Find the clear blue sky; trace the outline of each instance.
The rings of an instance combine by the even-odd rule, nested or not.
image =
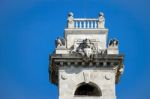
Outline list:
[[[63,36],[64,29],[66,25],[67,12],[73,11],[75,17],[98,17],[98,13],[102,10],[105,14],[106,20],[106,27],[109,28],[109,38],[115,37],[119,39],[120,43],[120,52],[125,54],[125,71],[121,79],[121,82],[116,86],[117,91],[117,95],[118,99],[150,99],[150,65],[149,61],[150,51],[150,13],[150,0],[0,0],[0,99],[57,99],[58,97],[57,87],[49,83],[48,76],[48,56],[54,49],[54,40],[59,36]]]

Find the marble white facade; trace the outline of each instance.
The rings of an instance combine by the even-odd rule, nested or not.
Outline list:
[[[97,19],[91,18],[74,18],[73,13],[69,13],[68,18],[67,28],[65,28],[64,33],[64,37],[62,38],[57,38],[55,42],[56,46],[55,52],[54,54],[50,56],[50,74],[52,83],[58,85],[59,91],[59,99],[116,99],[116,94],[115,87],[116,81],[117,83],[121,74],[122,74],[123,66],[122,64],[123,56],[119,56],[119,53],[118,40],[114,39],[110,40],[110,42],[109,43],[107,39],[108,37],[108,30],[105,26],[105,21],[104,14],[100,13],[98,18]],[[88,86],[92,89],[86,89],[85,85],[86,86]],[[80,62],[82,63],[82,65],[81,66]],[[85,61],[86,64],[83,64]],[[90,90],[89,93],[87,90]],[[70,63],[73,62],[73,64]],[[83,63],[82,61],[83,58]],[[102,65],[99,64],[101,63]],[[69,65],[64,65],[67,64]],[[78,92],[79,89],[79,94]],[[93,95],[88,95],[91,94]]]

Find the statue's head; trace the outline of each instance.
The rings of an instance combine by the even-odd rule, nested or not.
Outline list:
[[[71,12],[70,11],[68,15],[69,17],[72,16],[73,18],[73,13]]]
[[[104,16],[104,14],[105,13],[101,12],[100,11],[99,16]]]

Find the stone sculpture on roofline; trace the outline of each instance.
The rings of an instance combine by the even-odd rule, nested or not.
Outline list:
[[[55,41],[56,46],[55,51],[54,53],[50,54],[49,76],[52,83],[58,86],[59,90],[59,99],[83,99],[81,98],[88,99],[116,99],[116,95],[115,86],[119,81],[120,77],[123,72],[124,68],[123,61],[124,57],[123,55],[119,53],[119,41],[116,39],[111,39],[108,44],[107,42],[108,30],[105,26],[105,20],[104,13],[100,12],[98,18],[74,18],[74,16],[72,12],[71,11],[68,15],[67,24],[67,28],[64,29],[64,37],[58,37]]]

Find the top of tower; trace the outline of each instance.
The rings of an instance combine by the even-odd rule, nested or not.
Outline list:
[[[68,23],[67,28],[70,29],[100,29],[105,28],[105,20],[104,13],[102,12],[99,13],[98,18],[74,18],[74,16],[72,12],[69,12],[68,17]]]
[[[60,37],[56,39],[56,46],[55,53],[58,54],[69,54],[78,53],[83,55],[84,56],[86,54],[90,54],[87,56],[91,55],[96,54],[119,54],[118,45],[118,41],[115,39],[111,40],[107,47],[107,43],[108,29],[105,28],[105,20],[104,13],[99,11],[98,18],[74,18],[74,14],[71,12],[68,13],[67,24],[67,28],[66,28],[64,33],[64,37]]]
[[[64,37],[58,37],[55,41],[56,47],[54,53],[50,55],[50,65],[51,81],[56,84],[58,83],[58,68],[61,66],[73,66],[88,67],[92,67],[104,69],[109,70],[107,69],[115,70],[116,72],[116,83],[118,82],[121,74],[122,74],[123,70],[123,65],[122,63],[123,59],[123,55],[119,54],[119,43],[117,39],[112,39],[109,43],[107,39],[108,33],[108,29],[105,28],[105,20],[104,13],[100,12],[98,15],[98,18],[74,18],[74,15],[71,11],[68,15],[67,22],[67,28],[64,29]]]

